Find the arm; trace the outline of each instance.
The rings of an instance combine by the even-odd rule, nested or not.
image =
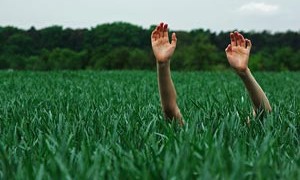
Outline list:
[[[155,30],[152,32],[151,39],[152,46],[153,52],[155,56],[157,65],[158,81],[160,97],[162,107],[164,114],[167,119],[175,119],[179,121],[179,124],[183,125],[182,115],[181,114],[176,101],[176,91],[173,82],[171,78],[170,63],[170,59],[173,54],[176,47],[176,43],[177,41],[175,32],[172,35],[172,40],[170,44],[168,34],[168,28],[167,24],[162,23],[157,26]]]
[[[250,52],[252,45],[250,40],[244,38],[240,33],[236,32],[230,34],[231,44],[229,44],[225,51],[228,61],[231,66],[241,78],[249,94],[253,104],[254,110],[255,113],[259,112],[262,110],[267,112],[271,112],[271,107],[267,97],[266,96],[264,92],[251,73],[250,69],[248,67],[248,63]]]
[[[266,96],[264,92],[251,73],[250,69],[248,67],[245,72],[241,73],[240,71],[238,74],[242,80],[245,85],[246,89],[247,89],[252,101],[254,108],[254,113],[255,115],[261,111],[262,110],[266,111],[267,112],[271,112],[271,107],[267,97]]]

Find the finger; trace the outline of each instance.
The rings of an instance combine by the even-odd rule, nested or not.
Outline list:
[[[164,24],[163,29],[164,27],[163,36],[164,37],[168,37],[168,24]]]
[[[157,31],[159,26],[158,26],[152,31],[151,36],[151,40],[154,41],[157,39]]]
[[[177,40],[176,33],[172,33],[172,39],[171,44],[174,46],[176,46]]]
[[[232,45],[230,43],[225,50],[226,53],[228,53],[232,51]]]
[[[241,46],[241,42],[239,38],[239,34],[236,30],[234,33],[234,36],[237,44],[237,46]]]
[[[225,48],[225,52],[228,52],[229,45]]]
[[[163,28],[164,24],[162,21],[159,26],[161,27],[159,28]]]
[[[232,46],[236,46],[236,41],[234,35],[234,33],[230,33],[231,45]]]
[[[158,39],[159,39],[159,33],[157,31],[153,33],[152,39],[155,41]]]
[[[164,24],[162,21],[159,26],[159,36],[162,37],[163,37],[164,29]]]
[[[242,47],[246,48],[246,43],[245,39],[242,34],[239,33],[239,37],[240,41]]]
[[[246,42],[246,48],[250,50],[252,46],[252,44],[251,40],[247,39],[245,40]]]
[[[156,30],[154,30],[153,32],[152,30],[151,37],[151,41],[156,41],[157,37],[156,39]]]
[[[156,29],[156,33],[155,33],[157,38],[160,38],[160,34],[161,28],[159,24]]]

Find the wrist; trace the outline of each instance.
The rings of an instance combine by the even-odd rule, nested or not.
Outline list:
[[[157,66],[160,68],[169,67],[170,65],[170,60],[164,61],[158,61],[157,59]]]
[[[249,68],[248,67],[244,70],[235,70],[235,71],[241,78],[244,77],[248,76],[251,72]]]

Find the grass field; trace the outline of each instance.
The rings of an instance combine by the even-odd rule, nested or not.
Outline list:
[[[254,73],[270,100],[273,112],[262,121],[256,120],[251,116],[251,127],[244,122],[251,112],[251,103],[241,82],[236,75],[231,72],[174,72],[173,79],[178,93],[178,104],[187,123],[185,127],[180,128],[173,124],[165,123],[161,113],[155,72],[134,71],[78,72],[17,72],[1,71],[0,79],[0,179],[196,179],[300,179],[300,73],[283,72],[279,73]]]

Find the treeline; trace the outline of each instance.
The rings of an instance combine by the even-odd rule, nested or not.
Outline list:
[[[90,29],[65,29],[60,26],[53,26],[38,30],[33,27],[28,30],[24,30],[13,27],[0,27],[0,69],[33,70],[56,70],[69,69],[73,70],[84,69],[155,69],[155,62],[151,48],[150,36],[154,26],[146,29],[127,23],[117,22],[110,24],[102,24]],[[229,38],[229,32],[223,32],[217,33],[202,29],[197,29],[189,32],[183,31],[176,31],[177,35],[178,41],[176,50],[172,60],[172,69],[179,70],[221,70],[229,68],[225,55],[224,49],[230,41]],[[300,70],[300,31],[296,32],[288,31],[284,33],[272,33],[265,31],[261,32],[241,32],[248,38],[252,40],[253,45],[251,57],[249,65],[253,70]]]

